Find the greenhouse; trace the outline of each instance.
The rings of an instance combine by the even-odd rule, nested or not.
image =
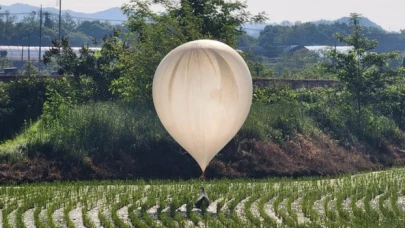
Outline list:
[[[13,61],[37,61],[42,60],[42,58],[46,51],[47,51],[51,48],[49,47],[29,46],[0,46],[0,51],[1,57],[6,57],[8,60]],[[74,53],[79,54],[80,52],[81,47],[72,47]],[[100,48],[94,47],[89,49],[96,51],[101,49],[102,48]]]
[[[319,55],[319,57],[324,58],[326,53],[332,50],[337,50],[335,51],[342,54],[346,54],[349,53],[350,50],[354,50],[352,46],[320,46],[314,45],[316,46],[305,46],[305,48]]]

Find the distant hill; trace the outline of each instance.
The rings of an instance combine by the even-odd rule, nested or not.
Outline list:
[[[292,26],[297,24],[301,24],[303,23],[299,21],[293,22],[289,21],[285,20],[287,21],[283,21],[280,23],[270,23],[252,24],[246,23],[243,27],[249,36],[250,35],[254,37],[258,37],[260,35],[260,31],[264,29],[266,25],[275,25],[288,26]],[[336,23],[336,22],[349,24],[349,17],[342,17],[342,18],[335,20],[322,20],[310,22],[318,25],[319,24],[331,24]],[[360,24],[365,27],[373,27],[385,31],[382,27],[369,19],[365,17],[364,17],[360,19]]]
[[[70,14],[74,18],[88,20],[96,20],[96,19],[109,21],[114,24],[119,23],[126,20],[127,18],[122,12],[119,7],[115,7],[106,10],[94,13],[85,13],[77,12],[69,10],[62,10],[62,15],[66,13]],[[27,5],[27,4],[17,3],[9,6],[0,5],[1,9],[3,12],[7,10],[12,14],[16,14],[16,15],[20,20],[25,16],[24,13],[29,13],[33,11],[39,12],[40,8],[36,6]],[[53,14],[59,14],[59,9],[55,8],[48,7],[42,9]]]
[[[122,12],[119,7],[115,7],[106,10],[94,13],[85,13],[77,12],[69,10],[62,10],[62,14],[69,13],[73,17],[79,19],[84,19],[93,20],[97,19],[102,20],[107,20],[114,24],[119,23],[126,20],[127,18]],[[39,11],[39,7],[21,3],[17,3],[9,6],[1,5],[0,6],[3,12],[7,10],[13,14],[18,14],[19,19],[21,19],[25,16],[21,13],[29,13],[33,11]],[[263,30],[266,25],[274,25],[291,26],[295,24],[298,24],[302,22],[298,22],[284,21],[280,23],[251,24],[245,24],[243,27],[247,32],[250,35],[257,37],[259,36],[261,30]],[[337,22],[344,23],[348,23],[350,17],[343,17],[336,20],[322,20],[311,22],[317,24],[331,24]],[[379,29],[384,30],[382,27],[367,18],[362,18],[360,22],[363,26],[368,27],[374,27]],[[58,14],[59,12],[58,8],[53,8],[47,7],[42,10],[47,11],[53,14]]]
[[[365,27],[373,27],[379,29],[384,30],[382,27],[369,19],[365,17],[364,17],[360,19],[360,24]],[[342,18],[335,20],[331,21],[325,20],[314,21],[313,23],[318,24],[332,24],[336,22],[349,24],[349,17],[342,17]]]

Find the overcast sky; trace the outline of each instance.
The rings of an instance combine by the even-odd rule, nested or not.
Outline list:
[[[391,31],[398,31],[405,28],[405,0],[315,0],[247,0],[248,10],[254,13],[265,10],[269,17],[271,22],[280,22],[284,20],[295,21],[301,21],[303,22],[324,19],[335,19],[348,15],[353,12],[360,13],[380,25],[384,28]],[[109,1],[83,0],[62,0],[62,9],[68,9],[79,12],[95,12],[104,10],[113,7],[118,7],[125,3],[129,3],[130,0],[117,0]],[[19,2],[38,6],[42,4],[45,7],[56,7],[56,3],[60,0],[1,0],[1,4],[6,5],[10,5]]]

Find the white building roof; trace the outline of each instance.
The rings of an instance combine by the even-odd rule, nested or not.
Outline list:
[[[41,57],[41,60],[46,51],[50,51],[50,47],[41,47],[41,56],[39,56],[39,51],[40,47],[38,46],[29,46],[31,47],[25,46],[0,46],[0,52],[3,51],[7,51],[7,56],[5,57],[11,61],[28,61],[26,60],[34,61],[38,61]],[[73,52],[79,55],[81,47],[72,47]],[[102,49],[98,47],[92,47],[89,49],[93,50],[97,51]]]
[[[330,46],[321,45],[317,46],[305,46],[305,48],[316,53],[321,57],[324,57],[326,52],[329,51],[336,49],[337,52],[340,53],[346,54],[351,50],[353,50],[353,46]]]

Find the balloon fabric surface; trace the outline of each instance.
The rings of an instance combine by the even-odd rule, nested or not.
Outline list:
[[[234,49],[223,43],[211,40],[198,40],[183,44],[171,51],[160,63],[155,73],[152,90],[153,101],[158,115],[163,125],[172,137],[197,161],[203,172],[214,157],[236,134],[243,124],[249,112],[252,101],[253,89],[251,76],[248,68],[244,60]]]

